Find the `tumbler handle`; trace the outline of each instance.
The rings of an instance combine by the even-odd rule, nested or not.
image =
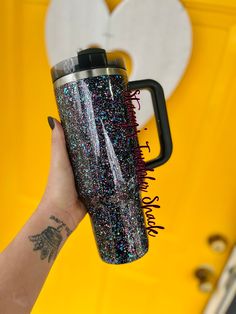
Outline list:
[[[164,94],[162,87],[159,83],[154,80],[148,79],[140,80],[128,82],[128,90],[145,89],[149,90],[151,94],[154,111],[158,132],[159,139],[160,143],[160,154],[155,158],[145,163],[146,165],[146,169],[151,169],[161,165],[165,163],[170,158],[172,151],[172,142],[169,124],[168,119]]]

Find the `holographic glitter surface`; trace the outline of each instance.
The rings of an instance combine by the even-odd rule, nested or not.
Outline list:
[[[134,133],[133,127],[123,127],[131,124],[130,117],[124,98],[124,92],[127,82],[127,78],[121,75],[104,75],[85,79],[69,83],[55,89],[55,93],[59,112],[66,139],[67,147],[75,178],[77,191],[86,204],[91,220],[100,256],[106,262],[114,264],[128,263],[137,259],[144,255],[148,249],[148,241],[142,208],[135,161],[135,149],[138,145],[138,140],[136,136],[129,136]]]

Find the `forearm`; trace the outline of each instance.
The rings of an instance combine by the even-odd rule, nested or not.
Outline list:
[[[75,226],[73,219],[69,212],[56,210],[45,204],[40,204],[37,209],[33,214],[14,239],[0,255],[0,312],[6,314],[24,314],[29,313],[34,304],[55,259],[70,233],[74,230]]]

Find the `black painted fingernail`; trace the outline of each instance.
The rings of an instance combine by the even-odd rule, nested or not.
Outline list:
[[[49,125],[52,130],[54,129],[55,125],[54,119],[52,117],[48,116],[48,121]]]

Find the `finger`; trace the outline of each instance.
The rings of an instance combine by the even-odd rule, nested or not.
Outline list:
[[[63,129],[60,122],[56,119],[51,117],[48,117],[48,122],[52,130],[51,154],[51,167],[54,168],[64,168],[64,169],[71,166],[70,163],[66,146],[65,138]]]

